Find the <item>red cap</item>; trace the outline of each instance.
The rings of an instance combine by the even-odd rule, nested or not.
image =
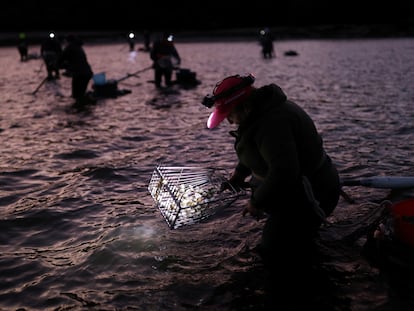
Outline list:
[[[213,96],[217,96],[218,98],[214,103],[215,110],[210,114],[207,123],[207,127],[211,129],[215,127],[221,123],[229,114],[233,109],[233,108],[239,104],[249,96],[253,88],[251,85],[254,80],[252,80],[247,83],[243,82],[245,81],[243,77],[239,75],[234,75],[226,78],[217,84],[213,92]],[[229,95],[220,96],[227,91],[229,91]],[[234,87],[234,92],[230,91]],[[240,88],[236,87],[240,85]]]

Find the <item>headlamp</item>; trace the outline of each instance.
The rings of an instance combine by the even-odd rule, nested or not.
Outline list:
[[[248,75],[242,78],[242,79],[240,83],[220,93],[215,95],[211,94],[207,94],[203,99],[202,103],[205,107],[210,108],[214,105],[215,101],[219,100],[220,99],[225,98],[242,89],[248,86],[253,84],[255,80],[255,77],[251,74]],[[221,81],[215,86],[217,87],[223,81]],[[241,77],[238,75],[236,75],[236,77]]]

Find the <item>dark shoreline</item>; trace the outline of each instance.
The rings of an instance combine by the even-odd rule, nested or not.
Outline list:
[[[371,24],[367,25],[353,24],[340,24],[297,26],[275,26],[271,28],[276,40],[317,39],[340,39],[395,38],[414,37],[414,22],[408,22],[399,24]],[[197,42],[222,41],[257,40],[260,28],[250,28],[223,29],[203,30],[181,30],[173,31],[176,36],[176,42]],[[85,42],[99,44],[126,42],[127,31],[113,30],[107,30],[60,30],[55,32],[65,35],[69,33],[75,33],[81,36]],[[19,32],[10,32],[0,32],[0,46],[12,46],[16,45]],[[26,31],[28,43],[33,45],[40,44],[49,31]],[[143,42],[143,31],[137,30],[137,43]],[[159,33],[154,31],[153,36]]]

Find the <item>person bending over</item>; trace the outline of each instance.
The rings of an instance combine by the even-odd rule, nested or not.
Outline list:
[[[288,98],[279,85],[273,83],[259,87],[253,86],[255,79],[253,75],[242,76],[234,74],[217,83],[212,93],[204,98],[203,105],[214,109],[207,120],[207,128],[213,129],[226,119],[237,127],[231,133],[235,140],[234,146],[238,161],[230,178],[224,185],[223,190],[230,185],[235,189],[243,187],[247,177],[252,191],[247,204],[244,208],[242,214],[266,218],[260,243],[256,248],[266,269],[268,278],[265,283],[265,288],[270,291],[271,300],[281,304],[284,300],[287,305],[307,300],[296,298],[310,291],[313,282],[318,282],[315,278],[311,279],[309,266],[320,226],[324,223],[326,217],[332,213],[338,202],[340,194],[340,180],[336,167],[324,148],[323,141],[312,119],[305,110]]]

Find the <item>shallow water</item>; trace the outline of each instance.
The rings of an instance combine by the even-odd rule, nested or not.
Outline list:
[[[275,82],[283,88],[290,98],[305,108],[314,119],[324,139],[326,148],[337,165],[342,177],[358,177],[384,175],[414,175],[414,112],[412,108],[414,96],[414,39],[364,40],[304,40],[275,42],[276,58],[263,60],[257,42],[176,43],[182,59],[181,67],[195,71],[201,84],[193,88],[178,88],[165,92],[154,89],[152,70],[146,70],[119,83],[118,87],[132,92],[116,98],[102,99],[85,111],[73,110],[69,77],[47,82],[36,91],[46,74],[40,58],[20,63],[16,47],[0,48],[1,93],[0,136],[2,147],[0,161],[0,310],[190,310],[229,310],[241,300],[240,310],[255,309],[262,293],[257,292],[243,300],[246,284],[234,280],[240,275],[254,275],[258,258],[250,251],[258,241],[263,223],[240,215],[243,200],[239,200],[205,222],[171,231],[154,204],[146,187],[157,164],[186,166],[199,165],[232,169],[236,161],[232,138],[226,133],[233,128],[225,122],[216,129],[207,130],[205,124],[210,111],[200,104],[203,96],[210,92],[217,81],[228,75],[253,72],[257,86]],[[326,266],[338,284],[342,303],[336,306],[337,310],[403,309],[414,296],[391,295],[386,279],[360,256],[361,240],[351,245],[326,246]],[[128,53],[127,44],[86,45],[85,49],[94,72],[105,72],[107,79],[118,79],[151,65],[147,52]],[[332,224],[347,220],[355,221],[371,209],[367,203],[381,201],[389,192],[384,189],[353,187],[344,189],[357,203],[351,204],[342,198],[335,213],[329,219]],[[326,236],[345,235],[346,231],[334,226],[326,228]],[[289,49],[300,54],[294,57],[283,56]],[[41,48],[33,45],[28,51],[36,53]]]

